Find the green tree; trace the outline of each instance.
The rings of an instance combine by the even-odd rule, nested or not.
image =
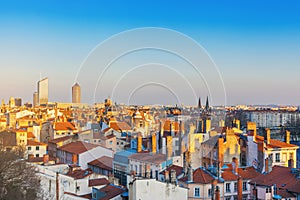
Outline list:
[[[0,159],[1,157],[0,166],[0,200],[8,200],[12,199],[17,200],[31,200],[40,199],[39,193],[40,191],[40,182],[38,177],[35,172],[35,168],[31,165],[26,162],[23,158],[23,150],[18,148],[16,151],[8,151],[0,150]]]

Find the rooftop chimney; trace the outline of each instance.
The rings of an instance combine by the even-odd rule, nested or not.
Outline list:
[[[233,157],[232,160],[232,172],[237,175],[238,173],[238,159],[235,157]]]
[[[157,145],[156,142],[156,134],[153,134],[152,137],[152,153],[155,154],[156,152]]]
[[[141,152],[142,150],[142,137],[139,133],[137,139],[137,152]]]
[[[216,200],[220,200],[220,191],[219,186],[216,186],[215,199]]]
[[[168,170],[165,170],[165,181],[168,183],[170,181],[170,177],[169,172]]]
[[[270,144],[270,130],[271,129],[267,128],[265,130],[264,140],[266,144]]]
[[[171,171],[171,182],[172,184],[176,184],[176,172],[173,168]]]
[[[193,182],[193,170],[190,164],[189,163],[188,170],[188,182]]]
[[[219,137],[218,140],[218,150],[217,152],[218,156],[218,160],[220,169],[222,168],[223,164],[224,148],[224,144],[223,146],[224,140],[222,137]]]
[[[146,178],[148,178],[149,179],[151,175],[150,172],[151,174],[150,164],[147,164],[146,167]]]
[[[285,135],[285,142],[288,144],[290,144],[290,131],[286,130]]]
[[[73,164],[77,164],[78,158],[76,154],[73,154],[72,157],[72,162]]]
[[[239,176],[237,182],[237,196],[238,198],[236,199],[241,200],[243,199],[243,193],[242,195],[243,187],[243,180],[241,176]]]
[[[253,140],[255,143],[256,139],[257,132],[256,127],[256,123],[254,122],[247,122],[247,131],[253,131]]]
[[[172,157],[172,136],[167,136],[167,157],[170,158]]]

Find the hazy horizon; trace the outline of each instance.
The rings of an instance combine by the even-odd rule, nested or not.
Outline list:
[[[221,87],[219,82],[217,90],[211,91],[204,86],[205,80],[198,80],[183,62],[169,54],[159,53],[155,51],[146,51],[129,55],[115,63],[115,68],[109,72],[106,84],[113,80],[119,84],[116,88],[112,99],[118,103],[147,104],[175,104],[180,102],[189,105],[197,105],[199,95],[204,105],[206,97],[212,95],[212,105],[237,105],[241,104],[250,105],[300,105],[299,81],[300,67],[300,14],[298,10],[300,3],[296,1],[291,1],[287,3],[268,1],[263,4],[259,1],[252,1],[248,3],[220,1],[215,3],[193,1],[189,2],[155,1],[141,3],[137,1],[127,1],[125,7],[121,1],[117,1],[112,5],[105,1],[74,2],[46,1],[41,2],[37,1],[11,1],[0,3],[0,53],[0,62],[2,78],[0,83],[0,98],[8,102],[10,96],[22,98],[23,103],[32,101],[33,92],[37,91],[37,83],[40,78],[49,77],[49,102],[71,102],[71,87],[77,80],[81,86],[83,103],[94,103],[93,94],[97,102],[101,102],[112,93],[98,86],[96,73],[99,68],[91,68],[81,72],[77,77],[81,65],[95,47],[112,36],[121,32],[133,29],[147,27],[160,27],[177,31],[190,37],[202,46],[209,55],[219,71],[223,81],[225,94],[218,95]],[[151,66],[140,71],[136,70],[119,83],[120,77],[130,69],[143,63]],[[205,78],[213,80],[208,85],[214,89],[214,77],[208,73]],[[107,48],[108,53],[113,52],[114,48]],[[193,88],[189,90],[189,84],[186,80],[190,81]],[[163,43],[167,38],[160,38]],[[123,44],[115,44],[121,48]],[[105,86],[107,90],[112,89]]]

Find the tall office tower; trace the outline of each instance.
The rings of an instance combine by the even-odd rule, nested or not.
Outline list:
[[[33,106],[37,106],[38,104],[39,99],[38,94],[38,92],[34,92],[33,95]]]
[[[41,80],[38,83],[38,104],[40,105],[49,103],[48,102],[48,78],[45,78]]]
[[[22,106],[22,99],[20,98],[15,98],[15,106],[19,106],[17,107]]]
[[[14,97],[10,97],[9,102],[9,107],[11,108],[15,107],[15,98]]]
[[[72,103],[81,103],[81,88],[79,84],[77,83],[75,83],[72,88]]]

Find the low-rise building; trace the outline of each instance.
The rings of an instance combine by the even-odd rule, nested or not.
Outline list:
[[[113,157],[113,151],[104,147],[101,146],[88,143],[77,141],[78,142],[73,142],[65,145],[58,148],[57,153],[57,158],[58,156],[60,162],[71,164],[77,164],[83,169],[87,169],[88,167],[88,163],[96,159],[97,158],[104,156]]]

